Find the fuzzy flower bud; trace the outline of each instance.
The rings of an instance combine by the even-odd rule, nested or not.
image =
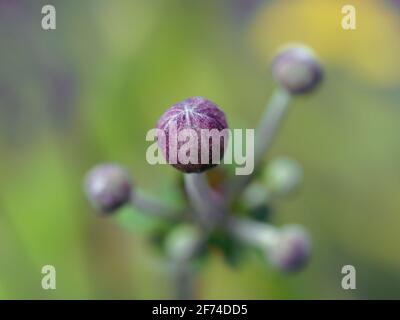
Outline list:
[[[303,178],[303,171],[301,167],[298,162],[292,159],[285,157],[280,157],[273,160],[270,164],[265,172],[264,177],[267,184],[271,191],[276,193],[280,195],[285,195],[293,191],[298,187],[301,182]]]
[[[283,49],[274,59],[272,65],[272,70],[275,80],[285,89],[292,94],[303,94],[308,93],[315,89],[316,87],[321,81],[323,77],[323,71],[321,65],[313,51],[308,47],[300,45],[292,46]]]
[[[125,168],[115,164],[101,164],[90,170],[85,179],[85,189],[87,196],[94,207],[99,210],[105,213],[110,213],[124,205],[129,201],[131,193],[131,182],[129,178],[129,174]]]
[[[275,243],[269,248],[268,255],[270,262],[276,267],[283,271],[291,272],[300,270],[308,261],[311,254],[311,241],[309,235],[304,229],[304,228],[298,225],[291,225],[282,228]]]
[[[161,130],[157,135],[158,144],[168,163],[172,165],[177,169],[186,173],[200,173],[218,164],[223,157],[228,136],[227,130],[228,126],[224,113],[216,104],[202,97],[191,97],[172,106],[162,115],[157,124],[157,128]]]

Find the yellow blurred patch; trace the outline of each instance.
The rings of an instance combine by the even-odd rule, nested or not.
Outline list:
[[[400,49],[400,16],[388,5],[382,0],[354,0],[350,1],[328,0],[280,0],[261,6],[256,16],[254,24],[251,28],[251,43],[263,60],[270,59],[276,48],[289,42],[302,42],[312,47],[324,62],[338,65],[366,80],[378,83],[382,85],[392,85],[400,79],[399,65]],[[341,24],[343,16],[342,7],[347,4],[352,4],[356,10],[356,30],[343,30]]]

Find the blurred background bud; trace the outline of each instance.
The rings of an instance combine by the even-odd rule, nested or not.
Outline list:
[[[271,209],[269,205],[269,194],[267,189],[262,183],[256,182],[249,185],[245,190],[242,197],[242,204],[248,215],[260,221],[266,221],[270,213]]]
[[[167,236],[165,243],[165,249],[169,257],[175,260],[185,260],[189,259],[198,248],[198,245],[201,240],[201,234],[199,229],[194,225],[186,224],[182,224],[173,229]]]
[[[291,45],[282,49],[273,60],[272,65],[272,71],[275,81],[281,86],[292,94],[301,94],[308,93],[314,90],[321,81],[323,77],[323,71],[321,65],[313,51],[308,47],[301,45]]]
[[[124,205],[129,201],[131,193],[131,183],[128,172],[125,168],[115,164],[102,164],[93,168],[88,174],[85,180],[85,191],[90,201],[95,208],[105,213],[110,213]]]
[[[270,262],[276,267],[283,271],[291,272],[300,270],[308,261],[311,254],[311,241],[308,233],[299,225],[289,225],[282,228],[274,245],[270,247],[267,253]]]
[[[303,171],[299,163],[292,159],[285,157],[278,157],[271,162],[264,173],[264,179],[271,191],[279,195],[285,195],[290,193],[294,191],[299,186],[303,179]]]

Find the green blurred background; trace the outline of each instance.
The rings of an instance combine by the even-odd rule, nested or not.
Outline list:
[[[142,233],[132,232],[115,221],[98,217],[86,201],[82,188],[82,180],[87,170],[96,163],[106,161],[122,162],[131,170],[137,185],[154,194],[175,181],[179,173],[168,166],[150,166],[145,160],[145,135],[168,106],[189,96],[202,95],[218,103],[225,111],[232,128],[254,128],[267,99],[274,89],[268,63],[278,47],[288,42],[304,42],[315,49],[326,66],[326,80],[316,94],[296,99],[270,155],[287,155],[298,160],[304,168],[305,179],[299,194],[279,201],[275,218],[276,224],[301,223],[310,231],[314,242],[313,260],[303,272],[293,275],[281,275],[252,254],[236,269],[226,265],[220,254],[214,252],[200,275],[197,285],[198,298],[288,299],[321,298],[400,298],[400,196],[400,108],[400,37],[400,8],[395,1],[373,0],[286,0],[272,1],[244,0],[155,0],[149,1],[117,0],[57,1],[0,0],[0,298],[76,299],[109,298],[173,298],[173,284],[168,266]],[[357,9],[357,30],[347,32],[341,28],[341,7],[352,3]],[[341,287],[341,267],[347,264],[354,265],[357,271],[357,290],[344,291]],[[53,4],[57,11],[57,30],[43,32],[41,25],[43,4]],[[57,272],[57,289],[45,291],[41,287],[41,267],[48,264],[55,265]]]

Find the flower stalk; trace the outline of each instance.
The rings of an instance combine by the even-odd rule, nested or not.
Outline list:
[[[205,173],[201,173],[197,174],[184,174],[185,184],[185,189],[189,198],[191,204],[196,213],[197,218],[202,227],[208,230],[212,229],[223,217],[224,209],[221,202],[218,201],[215,194],[211,188],[208,183],[207,178]]]
[[[265,155],[269,149],[278,130],[288,110],[290,99],[291,101],[291,94],[283,88],[278,88],[269,101],[256,131],[254,160],[255,172],[259,169],[263,162]],[[236,176],[229,188],[228,186],[226,202],[228,205],[244,190],[254,177],[254,172],[252,175]]]
[[[157,201],[156,199],[152,198],[143,192],[137,190],[131,193],[130,200],[131,205],[137,209],[145,213],[159,218],[168,220],[173,221],[178,221],[182,219],[182,213],[177,210],[171,208]]]
[[[262,249],[271,247],[276,244],[279,238],[279,229],[273,226],[266,223],[262,223],[254,221],[250,219],[245,219],[231,218],[228,222],[226,227],[229,233],[239,240],[245,244]]]
[[[176,285],[176,294],[178,299],[195,299],[194,281],[196,270],[193,262],[196,256],[203,250],[207,240],[204,232],[194,224],[189,224],[181,224],[174,228],[168,236],[165,242],[165,249],[172,262],[172,269]]]

